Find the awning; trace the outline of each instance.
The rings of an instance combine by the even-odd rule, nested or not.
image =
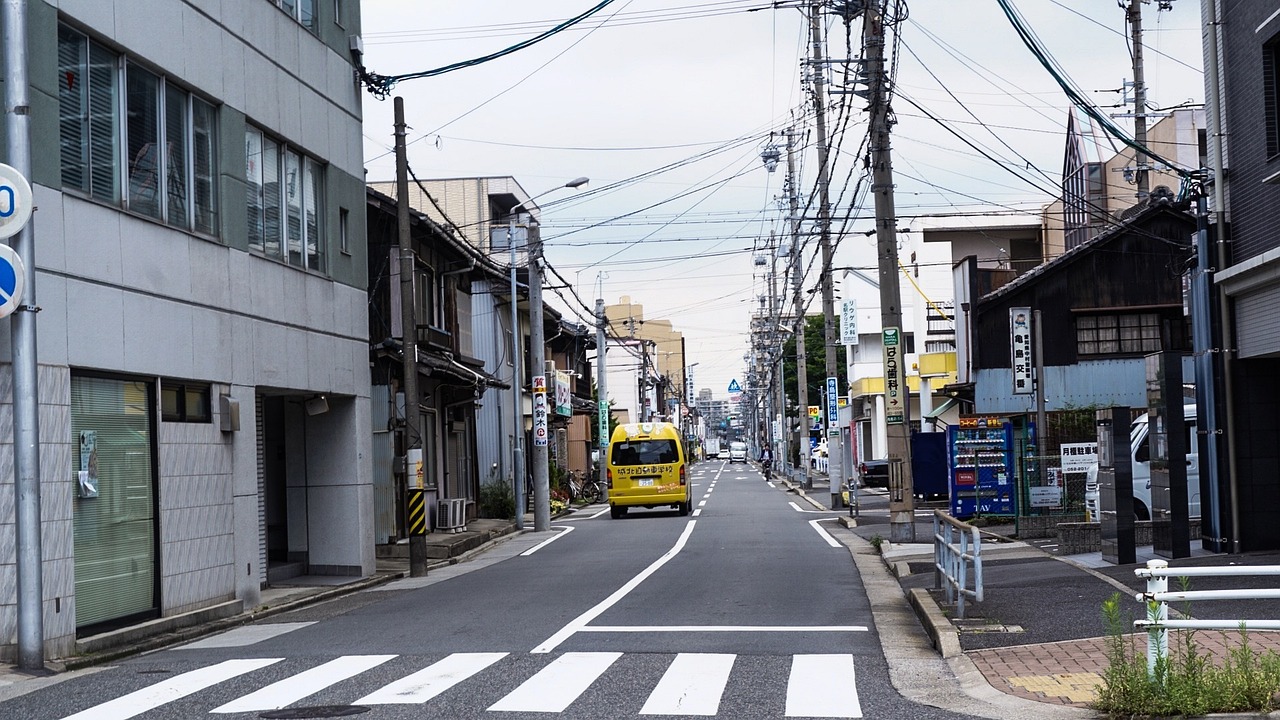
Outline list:
[[[950,409],[959,404],[959,398],[949,398],[940,405],[936,407],[922,416],[926,419],[935,420]]]

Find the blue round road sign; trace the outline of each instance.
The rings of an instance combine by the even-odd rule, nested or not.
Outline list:
[[[0,238],[7,238],[19,232],[29,222],[33,209],[33,197],[30,185],[24,176],[11,166],[0,164]]]
[[[23,297],[25,270],[24,265],[19,256],[7,245],[0,244],[0,318],[9,316],[18,306],[21,302]]]

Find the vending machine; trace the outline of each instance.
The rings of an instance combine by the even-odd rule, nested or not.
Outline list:
[[[996,416],[961,416],[959,425],[948,427],[947,445],[950,476],[950,510],[954,517],[964,519],[979,515],[1014,515],[1016,508],[1015,462],[1013,428],[1008,418]]]

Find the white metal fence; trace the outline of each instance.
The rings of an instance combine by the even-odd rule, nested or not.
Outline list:
[[[1255,599],[1280,599],[1280,588],[1250,589],[1229,589],[1194,591],[1168,591],[1168,577],[1239,577],[1280,576],[1280,566],[1225,566],[1169,568],[1167,562],[1162,560],[1149,560],[1146,567],[1134,569],[1136,575],[1147,580],[1147,591],[1136,595],[1136,599],[1148,605],[1148,619],[1135,621],[1135,626],[1148,632],[1148,672],[1154,677],[1158,658],[1167,657],[1168,649],[1167,629],[1280,630],[1280,619],[1237,619],[1229,620],[1169,619],[1168,602],[1180,602]]]
[[[983,599],[983,582],[980,533],[977,528],[962,522],[939,510],[935,510],[933,520],[935,556],[935,586],[944,590],[945,601],[949,604],[956,604],[957,618],[964,619],[966,597],[980,603]],[[968,587],[972,580],[972,588]]]

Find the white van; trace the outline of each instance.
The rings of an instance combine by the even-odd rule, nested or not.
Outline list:
[[[729,463],[740,462],[747,464],[747,458],[748,446],[743,442],[736,441],[729,444]]]
[[[1130,444],[1135,514],[1138,520],[1151,520],[1151,483],[1148,432],[1148,414],[1142,414],[1132,422],[1130,429]],[[1196,407],[1193,403],[1184,406],[1184,425],[1187,454],[1187,476],[1189,508],[1189,516],[1197,517],[1201,514]],[[1099,516],[1099,490],[1097,476],[1099,466],[1095,463],[1087,470],[1085,498],[1086,508],[1095,521]]]

